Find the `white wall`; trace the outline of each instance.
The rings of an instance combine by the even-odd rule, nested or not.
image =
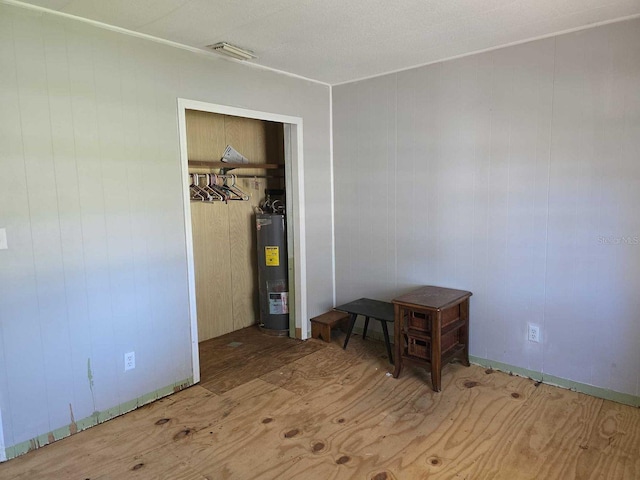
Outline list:
[[[184,226],[177,118],[177,97],[186,98],[303,118],[307,229],[308,315],[314,316],[332,305],[331,246],[329,148],[329,87],[249,67],[91,26],[82,22],[0,4],[0,225],[7,228],[9,249],[0,251],[0,406],[6,448],[87,417],[188,378],[192,372]],[[123,353],[136,351],[136,370],[123,373]]]
[[[471,355],[633,395],[640,395],[640,214],[640,20],[633,20],[547,39],[333,88],[337,290],[339,303],[363,296],[387,300],[425,283],[471,290]],[[526,340],[528,321],[542,328],[542,344],[533,344]]]

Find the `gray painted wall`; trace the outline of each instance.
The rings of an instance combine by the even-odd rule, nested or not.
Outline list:
[[[307,223],[308,314],[313,317],[332,304],[331,244],[329,119],[330,91],[326,86],[257,69],[94,27],[85,23],[0,4],[0,228],[7,228],[9,249],[0,252],[0,407],[5,446],[10,447],[78,420],[181,381],[192,375],[184,225],[177,117],[177,97],[302,117],[304,122],[304,153]],[[123,353],[136,351],[137,369],[123,373]],[[93,384],[90,388],[89,360]]]
[[[388,300],[419,285],[431,284],[471,290],[471,354],[476,356],[636,396],[640,394],[640,214],[640,20],[633,20],[516,46],[333,88],[337,302],[365,296]],[[526,338],[528,321],[542,327],[542,344],[529,343]]]

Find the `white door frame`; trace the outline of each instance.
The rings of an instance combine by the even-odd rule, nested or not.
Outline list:
[[[292,220],[289,224],[293,226],[293,246],[289,246],[289,257],[293,249],[294,277],[294,304],[295,326],[300,332],[302,340],[308,338],[307,313],[305,220],[304,203],[303,136],[303,122],[302,118],[186,99],[178,98],[178,113],[185,227],[190,321],[191,329],[193,381],[198,384],[200,377],[194,260],[190,202],[186,124],[186,110],[195,110],[283,123],[285,130],[285,143],[290,142],[285,147],[285,181],[287,196],[291,203],[288,217]]]

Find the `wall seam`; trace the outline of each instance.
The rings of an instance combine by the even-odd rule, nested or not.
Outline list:
[[[93,109],[95,114],[96,136],[96,146],[97,156],[100,173],[100,190],[102,194],[102,212],[105,236],[105,257],[107,265],[109,317],[109,333],[114,337],[114,328],[113,324],[114,312],[114,301],[113,256],[113,246],[110,246],[110,236],[107,209],[107,199],[109,196],[105,186],[104,178],[106,178],[105,171],[105,154],[102,146],[101,123],[101,117],[99,112],[98,89],[98,83],[96,73],[95,37],[93,38],[89,46],[91,53],[91,75],[93,82],[93,91],[92,100],[94,104]],[[114,363],[114,373],[118,372],[119,361],[114,354],[111,363]],[[119,381],[116,377],[116,389],[119,385]],[[94,411],[97,410],[96,404],[94,404]],[[90,363],[88,360],[88,371]],[[90,378],[90,386],[92,382]]]
[[[76,134],[76,119],[74,113],[74,103],[71,94],[69,100],[70,115],[73,143],[74,168],[78,185],[78,207],[80,218],[78,225],[81,237],[82,275],[84,299],[86,303],[85,318],[88,323],[90,329],[90,318],[89,307],[90,301],[89,292],[87,286],[88,281],[86,252],[84,216],[85,212],[81,198],[80,183],[81,176],[79,168],[77,147]],[[70,87],[71,89],[71,64],[69,54],[69,33],[65,25],[64,31],[65,49],[66,61],[69,66],[67,72]],[[90,342],[89,349],[90,355],[88,361],[93,357],[93,349],[92,342]],[[76,390],[74,387],[73,397],[74,403],[78,403],[76,396]],[[95,402],[93,399],[93,391],[92,394],[92,404],[95,412]],[[73,348],[71,354],[73,363]]]
[[[544,253],[544,271],[543,294],[542,329],[543,341],[546,335],[547,292],[548,274],[548,267],[549,261],[548,256],[549,234],[549,218],[551,170],[551,161],[553,149],[553,130],[556,78],[557,44],[557,38],[554,38],[553,70],[552,79],[551,107],[549,129],[549,146],[547,164],[547,181],[546,204],[545,234]],[[545,373],[545,357],[543,348],[541,363],[541,372]]]
[[[394,87],[394,183],[393,181],[394,189],[394,286],[394,290],[397,291],[398,285],[398,227],[397,223],[398,211],[398,201],[397,194],[398,190],[397,183],[398,157],[398,74],[394,74],[395,83]]]
[[[332,304],[335,308],[337,302],[336,291],[336,243],[335,220],[335,187],[334,183],[335,179],[334,170],[334,141],[333,130],[334,126],[333,121],[333,90],[331,86],[329,86],[329,135],[330,185],[330,192],[331,202],[330,206],[331,214],[331,226],[332,246],[331,250],[332,264]]]
[[[47,88],[49,122],[51,157],[53,176],[52,182],[56,193],[56,208],[58,219],[58,236],[60,243],[60,247],[59,251],[62,265],[62,287],[64,291],[65,319],[67,337],[70,345],[72,344],[69,325],[69,302],[67,288],[68,283],[63,242],[62,225],[60,205],[60,194],[58,182],[58,170],[56,167],[56,160],[54,144],[53,116],[52,112],[51,96],[51,84],[49,80],[49,74],[47,58],[46,42],[43,35],[41,39],[44,59],[44,71]],[[69,354],[70,361],[67,366],[71,372],[73,366],[71,353]],[[52,412],[48,410],[49,428],[51,430],[52,420],[51,416]],[[47,380],[45,386],[48,395],[49,388]]]
[[[44,343],[41,325],[39,319],[41,311],[38,276],[35,255],[34,238],[33,229],[31,203],[28,191],[29,179],[26,162],[23,114],[23,110],[20,95],[16,42],[15,27],[15,16],[12,15],[12,19],[11,23],[12,31],[15,73],[17,100],[19,109],[18,118],[20,129],[22,152],[22,162],[25,180],[26,192],[26,198],[29,220],[28,224],[29,228],[31,255],[33,267],[33,281],[35,285],[35,303],[37,307],[38,327],[38,333],[40,344],[40,353],[44,352]],[[46,384],[45,378],[45,395],[47,395]],[[47,423],[49,423],[49,415],[47,412]],[[13,409],[10,410],[13,416]],[[48,395],[47,397],[47,406],[48,404]]]

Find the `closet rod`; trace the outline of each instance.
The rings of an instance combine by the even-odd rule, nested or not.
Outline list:
[[[283,174],[263,174],[259,175],[243,174],[233,174],[237,178],[285,178]],[[232,174],[227,173],[228,174],[215,174],[220,178],[226,178],[230,179]],[[205,173],[189,172],[192,173],[196,173],[199,175],[205,175]]]
[[[235,174],[236,179],[237,178],[285,178],[284,175],[252,175],[248,174],[244,175],[239,175]]]

